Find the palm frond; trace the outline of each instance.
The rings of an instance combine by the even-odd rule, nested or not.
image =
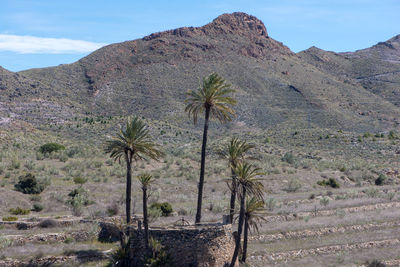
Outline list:
[[[230,121],[235,114],[235,112],[230,106],[236,105],[236,100],[230,97],[226,95],[236,92],[234,91],[236,90],[230,89],[231,85],[225,82],[225,81],[222,77],[215,73],[214,73],[204,78],[201,84],[197,90],[189,90],[187,93],[187,98],[184,102],[188,104],[185,108],[185,112],[187,112],[189,117],[193,117],[193,120],[195,124],[197,123],[198,115],[204,111],[206,107],[210,109],[210,119],[216,119],[222,122]]]
[[[142,120],[137,117],[132,118],[134,119],[128,119],[125,128],[120,130],[120,132],[111,140],[106,141],[105,147],[104,151],[109,154],[112,159],[120,161],[123,156],[128,157],[129,154],[133,160],[139,160],[148,157],[156,160],[164,154],[159,150],[158,145],[153,142],[150,135],[146,125]]]
[[[148,173],[144,173],[137,177],[138,180],[141,185],[142,189],[147,189],[153,182],[153,177],[152,175]]]
[[[246,203],[246,208],[245,215],[247,218],[249,225],[250,232],[253,228],[258,234],[259,230],[259,226],[262,222],[266,222],[267,221],[265,217],[267,215],[264,207],[265,203],[255,197],[251,197],[253,198],[247,200]]]
[[[239,162],[234,170],[238,185],[238,197],[241,197],[243,193],[244,188],[251,195],[264,202],[264,187],[260,180],[263,180],[259,177],[265,175],[265,173],[261,172],[261,169],[256,167],[252,164],[245,162]]]

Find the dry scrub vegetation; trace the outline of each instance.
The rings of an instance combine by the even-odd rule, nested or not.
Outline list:
[[[255,159],[254,163],[268,173],[264,181],[267,216],[258,236],[250,237],[248,262],[255,266],[264,266],[268,263],[289,266],[330,264],[335,265],[362,264],[369,260],[378,259],[383,261],[398,260],[399,242],[393,239],[400,227],[396,222],[400,215],[399,140],[386,133],[379,137],[315,129],[300,129],[296,131],[232,131],[239,137],[255,145],[250,155]],[[12,137],[2,143],[0,170],[1,213],[3,221],[10,217],[17,217],[19,221],[35,222],[48,218],[79,221],[70,226],[36,227],[20,230],[6,223],[1,224],[0,257],[24,260],[46,256],[58,256],[73,255],[85,250],[106,251],[117,245],[100,243],[93,237],[86,237],[79,242],[70,233],[76,232],[95,232],[91,223],[82,223],[124,214],[125,166],[109,159],[103,151],[100,138],[89,143],[77,140],[68,140],[55,136],[52,140],[65,146],[64,150],[44,154],[39,151],[42,140],[30,134],[13,133]],[[151,123],[152,134],[168,135],[168,142],[163,143],[164,156],[160,161],[146,160],[134,165],[134,175],[149,171],[155,179],[148,205],[157,202],[169,202],[174,210],[170,217],[164,217],[155,211],[150,212],[150,226],[169,226],[181,218],[193,222],[196,211],[195,204],[200,152],[200,145],[195,132],[188,135],[186,142],[182,142],[173,134],[167,134],[169,128],[155,121]],[[230,177],[230,169],[225,159],[217,153],[221,146],[229,141],[222,136],[230,129],[220,128],[220,134],[211,133],[207,163],[204,196],[203,221],[220,221],[223,214],[229,213],[229,190],[223,179]],[[15,190],[20,177],[29,173],[46,186],[41,194],[24,194]],[[133,214],[141,214],[141,198],[139,184],[135,182],[133,186]],[[43,242],[37,235],[53,233],[64,234],[59,239]],[[75,190],[81,190],[83,197],[73,205],[71,193]],[[30,214],[12,214],[16,209],[27,210]],[[31,238],[27,241],[15,242],[20,235]],[[329,179],[336,181],[339,188],[330,184]],[[377,179],[383,182],[377,185]]]

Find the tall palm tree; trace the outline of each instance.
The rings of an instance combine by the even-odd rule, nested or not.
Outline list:
[[[266,215],[264,207],[265,203],[261,200],[256,198],[257,197],[251,197],[253,198],[247,200],[246,203],[245,217],[244,228],[244,236],[242,256],[241,261],[245,263],[247,256],[248,233],[252,229],[255,230],[258,234],[259,230],[258,228],[259,224],[263,221],[266,221],[265,216]]]
[[[146,251],[148,251],[149,245],[149,236],[148,223],[147,206],[147,202],[148,196],[147,191],[153,181],[153,179],[152,175],[146,173],[139,176],[138,177],[139,182],[140,182],[143,195],[143,219],[144,229],[145,245]]]
[[[127,120],[125,129],[121,129],[120,132],[113,139],[106,142],[105,152],[110,153],[110,157],[115,160],[120,162],[122,157],[125,161],[127,170],[126,197],[126,220],[128,224],[130,223],[131,205],[131,194],[132,172],[132,166],[133,160],[137,161],[148,157],[157,160],[163,153],[158,148],[158,147],[152,140],[146,125],[142,120],[137,117]]]
[[[235,248],[230,267],[234,267],[239,253],[242,232],[243,228],[243,224],[245,215],[246,199],[246,195],[247,193],[255,197],[260,200],[264,201],[263,194],[263,185],[260,181],[261,179],[256,177],[258,177],[265,174],[259,171],[262,170],[253,165],[245,162],[239,162],[235,170],[236,178],[237,182],[238,196],[240,200],[240,208],[237,234]]]
[[[235,176],[236,176],[234,171],[238,163],[239,162],[244,160],[247,152],[256,146],[249,144],[245,141],[242,141],[235,137],[233,137],[228,145],[227,149],[222,150],[221,153],[224,157],[228,159],[229,165],[231,169],[231,181],[228,182],[228,185],[231,192],[230,204],[230,208],[229,212],[230,222],[233,222],[233,218],[235,211],[235,204],[237,188]]]
[[[234,89],[230,89],[231,85],[229,84],[221,77],[216,73],[214,73],[203,79],[202,83],[198,89],[193,91],[189,89],[187,95],[185,112],[188,112],[189,117],[192,116],[195,124],[196,124],[199,113],[205,112],[205,118],[203,136],[201,155],[201,160],[200,177],[198,187],[198,194],[197,209],[195,221],[198,224],[201,220],[201,212],[204,181],[205,163],[206,152],[207,136],[209,119],[216,119],[222,123],[231,120],[235,113],[231,106],[236,105],[236,100],[228,96],[228,94],[233,93]]]

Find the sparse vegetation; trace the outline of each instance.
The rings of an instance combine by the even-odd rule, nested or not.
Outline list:
[[[12,214],[15,215],[26,215],[30,213],[30,210],[29,209],[25,209],[18,207],[16,208],[12,208],[8,211]]]
[[[17,184],[15,184],[15,188],[16,190],[25,194],[39,194],[45,189],[46,185],[47,184],[42,181],[38,181],[34,175],[30,173],[27,174],[22,176],[18,177],[19,180]]]
[[[2,220],[7,222],[16,221],[18,220],[18,217],[12,216],[6,216],[8,217],[3,217]]]
[[[335,178],[330,178],[327,180],[322,180],[317,182],[318,185],[323,186],[329,186],[333,188],[340,188],[340,185]]]
[[[236,163],[230,154],[228,166],[216,151],[234,134],[233,142],[251,144],[252,149],[240,156],[236,151],[239,164],[254,159],[254,169],[263,168],[269,176],[262,183],[266,190],[256,198],[247,189],[244,212],[241,234],[247,237],[251,219],[251,202],[259,203],[260,212],[265,207],[269,213],[260,215],[267,220],[259,226],[260,234],[244,238],[242,253],[237,252],[239,260],[255,266],[278,265],[355,265],[373,258],[382,259],[365,263],[379,266],[398,257],[398,243],[392,238],[400,233],[397,221],[400,215],[398,207],[400,178],[398,108],[390,103],[392,96],[383,104],[377,101],[388,92],[394,95],[398,90],[380,79],[378,87],[374,88],[375,79],[352,79],[367,73],[391,73],[390,64],[387,60],[384,68],[373,59],[374,71],[363,65],[363,57],[328,53],[313,48],[299,53],[299,57],[290,54],[265,59],[263,52],[266,47],[270,57],[270,38],[259,38],[249,48],[247,39],[236,35],[234,44],[225,51],[237,55],[221,67],[218,62],[222,53],[219,45],[228,43],[221,34],[215,40],[206,36],[206,32],[192,43],[190,31],[184,42],[175,42],[180,35],[166,36],[165,50],[157,49],[159,37],[139,42],[140,46],[132,55],[139,58],[128,62],[135,64],[135,82],[126,85],[131,72],[125,72],[124,60],[115,65],[125,77],[117,82],[111,78],[114,67],[104,72],[104,78],[92,77],[89,83],[98,94],[94,106],[90,93],[74,77],[93,60],[91,56],[78,63],[42,70],[30,70],[9,75],[18,78],[19,97],[6,76],[2,76],[0,121],[11,119],[0,131],[0,211],[3,215],[0,229],[7,237],[0,236],[0,266],[5,258],[29,260],[46,256],[69,255],[83,260],[88,252],[103,258],[103,252],[112,249],[113,264],[122,266],[128,254],[128,242],[123,228],[116,230],[120,248],[114,243],[96,242],[97,232],[87,221],[109,221],[124,215],[129,222],[130,212],[139,217],[147,208],[146,203],[141,207],[139,186],[130,192],[129,179],[135,173],[148,173],[158,182],[153,189],[143,194],[145,201],[149,196],[148,224],[167,227],[179,222],[193,224],[192,216],[205,221],[220,222],[222,216],[237,210],[236,197],[242,202],[244,184],[237,184]],[[201,129],[189,125],[179,110],[184,110],[182,89],[192,86],[192,73],[205,73],[213,69],[220,71],[239,88],[235,97],[240,103],[237,120],[223,125],[209,124],[215,131],[206,132],[207,141],[200,147]],[[126,115],[139,114],[150,144],[158,151],[151,156],[138,153],[137,147],[143,145],[139,130],[128,130],[128,124],[134,124]],[[160,243],[149,239],[150,256],[144,259],[151,266],[161,266],[168,261]],[[189,115],[196,121],[194,112],[205,118],[206,108],[199,90],[188,95]],[[182,51],[183,59],[172,59],[165,67],[162,59],[171,55],[167,48],[173,44],[175,51]],[[167,69],[152,68],[153,52],[166,53],[156,59]],[[96,69],[103,64],[100,59],[88,69],[88,75],[97,76]],[[338,69],[345,62],[345,71],[338,76],[324,68]],[[116,136],[106,144],[109,159],[100,144],[108,136]],[[203,55],[209,48],[216,60],[203,61]],[[61,241],[42,241],[56,232]],[[156,142],[167,152],[160,162],[153,160],[162,157]],[[187,57],[206,64],[188,64]],[[43,74],[47,77],[37,84],[35,79]],[[196,169],[200,164],[200,180],[196,180]],[[109,83],[112,93],[102,85],[103,81]],[[318,64],[311,66],[306,62],[317,60]],[[136,92],[132,100],[130,92],[134,86]],[[230,189],[222,182],[227,176]],[[308,73],[306,79],[300,75],[303,70]],[[206,200],[206,208],[201,208],[202,199]],[[105,56],[112,66],[113,57]],[[366,99],[364,105],[360,105],[359,99]],[[125,212],[119,210],[125,201]],[[149,51],[145,43],[154,45]],[[87,76],[79,74],[79,81]],[[139,57],[143,50],[147,56]],[[196,196],[200,205],[195,206]],[[94,264],[79,262],[77,265]],[[299,98],[301,92],[307,98]],[[344,72],[347,80],[342,82]]]
[[[65,148],[64,146],[57,143],[47,143],[43,145],[39,148],[40,153],[44,154],[48,154],[62,150],[66,149]]]
[[[155,209],[161,211],[161,216],[167,217],[171,215],[173,211],[172,206],[171,204],[167,202],[159,203],[155,202],[157,203],[153,203],[150,205],[150,209]]]

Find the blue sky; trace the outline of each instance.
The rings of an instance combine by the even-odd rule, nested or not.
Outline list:
[[[338,52],[362,49],[400,34],[400,0],[241,0],[219,1],[215,0],[189,1],[171,1],[98,0],[0,0],[0,65],[12,71],[17,71],[30,68],[51,66],[74,62],[102,45],[140,38],[151,33],[186,26],[202,26],[221,14],[241,11],[254,15],[263,21],[271,37],[282,42],[295,52],[301,51],[313,45],[324,49]]]

